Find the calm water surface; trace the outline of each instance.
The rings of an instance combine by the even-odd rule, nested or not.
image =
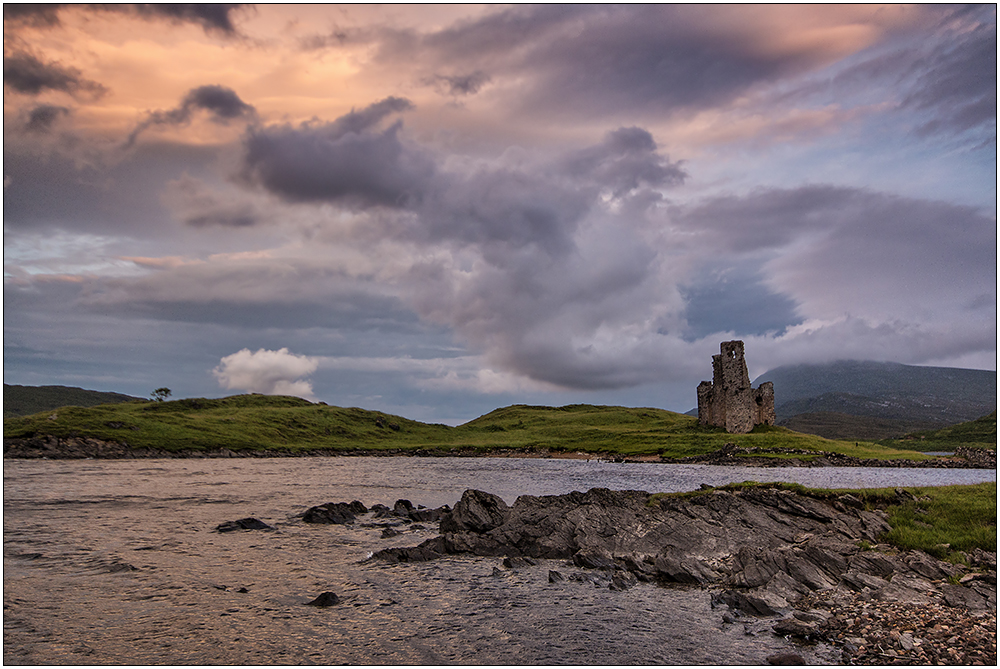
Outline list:
[[[623,593],[576,582],[547,583],[548,570],[577,571],[559,561],[544,561],[536,567],[494,574],[497,558],[459,557],[412,565],[361,563],[372,551],[391,546],[414,545],[436,534],[436,528],[404,527],[403,535],[383,540],[380,527],[306,525],[295,517],[311,505],[334,501],[392,504],[401,497],[429,507],[455,503],[467,487],[496,493],[511,504],[519,494],[558,494],[597,487],[667,492],[747,480],[792,481],[819,487],[923,486],[996,481],[996,470],[864,469],[859,468],[773,469],[491,458],[306,458],[282,459],[87,461],[4,461],[4,664],[762,664],[769,653],[792,649],[812,663],[838,663],[839,655],[824,645],[800,647],[770,634],[768,623],[724,625],[706,590],[641,584]],[[252,515],[279,528],[274,532],[213,533],[216,524]],[[323,610],[303,605],[323,591],[337,592],[343,603]]]

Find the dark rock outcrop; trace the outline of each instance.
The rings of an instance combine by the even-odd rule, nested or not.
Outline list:
[[[241,519],[222,523],[215,528],[216,531],[222,533],[240,530],[274,530],[275,528],[253,517],[248,517]]]
[[[353,523],[356,519],[357,514],[368,513],[365,507],[360,501],[354,501],[350,503],[339,502],[320,505],[309,508],[302,516],[303,522],[318,524],[346,524]]]
[[[863,594],[869,601],[920,604],[936,602],[977,611],[996,606],[995,555],[981,551],[969,556],[969,563],[986,565],[987,572],[962,575],[968,569],[947,563],[918,551],[899,552],[877,541],[889,529],[884,512],[866,509],[851,495],[811,496],[777,486],[752,486],[743,488],[703,490],[695,494],[655,497],[643,492],[600,489],[547,497],[521,496],[510,507],[496,495],[468,489],[453,510],[441,518],[441,535],[414,547],[388,549],[373,556],[392,562],[424,560],[447,554],[471,553],[476,555],[504,557],[505,567],[520,566],[541,558],[568,560],[589,571],[570,575],[568,581],[583,580],[616,590],[626,589],[642,579],[721,588],[713,596],[713,605],[722,604],[735,611],[757,616],[788,614],[803,598],[817,592],[839,591]],[[776,624],[776,634],[809,638],[822,634],[824,621],[814,613],[800,611]],[[561,574],[550,570],[549,583],[560,582]]]

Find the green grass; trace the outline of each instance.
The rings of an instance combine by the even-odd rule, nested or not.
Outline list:
[[[915,448],[922,451],[949,451],[954,450],[956,446],[971,446],[996,449],[997,445],[997,411],[972,421],[961,423],[940,429],[914,432],[896,440],[886,440],[878,443],[895,448]]]
[[[977,547],[987,551],[996,551],[997,487],[995,482],[975,485],[909,489],[918,499],[893,505],[888,508],[892,529],[884,539],[888,542],[902,549],[919,549],[941,559],[956,560],[956,551],[968,552]]]
[[[923,454],[870,442],[834,441],[777,427],[759,426],[750,434],[732,435],[719,428],[701,428],[694,417],[660,409],[578,405],[551,407],[517,405],[499,409],[458,427],[422,423],[376,411],[328,406],[290,397],[253,395],[239,395],[220,399],[187,399],[163,402],[140,402],[90,407],[67,407],[3,421],[5,438],[51,435],[59,437],[81,436],[125,443],[133,447],[160,448],[172,451],[209,449],[302,451],[321,448],[343,451],[425,450],[439,453],[512,451],[606,453],[624,456],[657,455],[681,457],[710,453],[729,443],[748,448],[794,449],[801,452],[776,455],[811,460],[826,451],[866,458],[927,458]]]
[[[793,483],[760,483],[750,481],[722,486],[720,490],[739,490],[753,487],[783,489],[820,499],[829,500],[848,493],[859,499],[869,509],[877,508],[886,511],[891,529],[879,540],[903,550],[918,549],[943,560],[962,561],[958,551],[967,553],[977,548],[993,552],[997,545],[997,483],[991,482],[978,484],[935,487],[905,488],[915,499],[899,497],[895,488],[861,489],[825,489],[809,488]],[[651,496],[650,504],[663,497],[690,497],[711,492],[699,490],[685,493],[660,493]]]

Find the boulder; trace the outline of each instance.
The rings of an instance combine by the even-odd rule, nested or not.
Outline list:
[[[452,512],[441,517],[441,532],[467,532],[484,533],[500,526],[507,518],[509,507],[499,496],[476,490],[466,490]]]
[[[746,593],[736,590],[729,590],[712,596],[712,605],[724,604],[735,611],[738,611],[756,616],[762,616],[766,617],[778,615],[778,611],[771,607],[768,603],[758,596]]]
[[[602,551],[592,549],[588,550],[582,550],[573,555],[573,562],[575,566],[591,569],[610,570],[614,569],[615,565],[614,561],[610,555]]]
[[[437,522],[446,514],[451,513],[451,508],[447,505],[435,509],[419,508],[410,510],[408,516],[412,520],[418,522]]]
[[[405,517],[409,517],[410,512],[414,510],[414,505],[408,500],[404,499],[400,499],[395,502],[393,509],[393,512],[397,515]]]
[[[334,592],[324,592],[313,600],[306,603],[306,605],[320,607],[326,607],[335,605],[341,603],[339,598]]]
[[[613,575],[609,587],[609,589],[613,591],[624,591],[638,584],[638,580],[632,573],[621,570],[616,570]]]
[[[304,522],[316,524],[348,524],[353,523],[356,519],[356,515],[354,509],[351,504],[342,502],[336,503],[329,503],[309,508],[302,516]]]
[[[214,529],[222,534],[223,533],[238,530],[274,530],[275,528],[253,517],[249,517],[238,520],[223,522]]]
[[[966,608],[972,611],[986,611],[990,609],[987,599],[972,589],[960,585],[944,584],[940,588],[944,601],[948,606],[956,608]]]
[[[936,580],[946,579],[951,576],[958,574],[961,570],[957,566],[944,562],[938,560],[920,551],[915,550],[910,552],[904,557],[904,561],[910,570],[927,579]]]

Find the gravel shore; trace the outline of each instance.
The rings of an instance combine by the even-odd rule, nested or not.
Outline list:
[[[834,589],[812,593],[796,604],[798,608],[808,607],[829,612],[830,616],[820,627],[813,639],[825,641],[841,648],[843,663],[857,665],[976,665],[995,666],[997,662],[997,624],[996,611],[973,611],[967,608],[935,603],[921,605],[873,600],[869,594]]]

